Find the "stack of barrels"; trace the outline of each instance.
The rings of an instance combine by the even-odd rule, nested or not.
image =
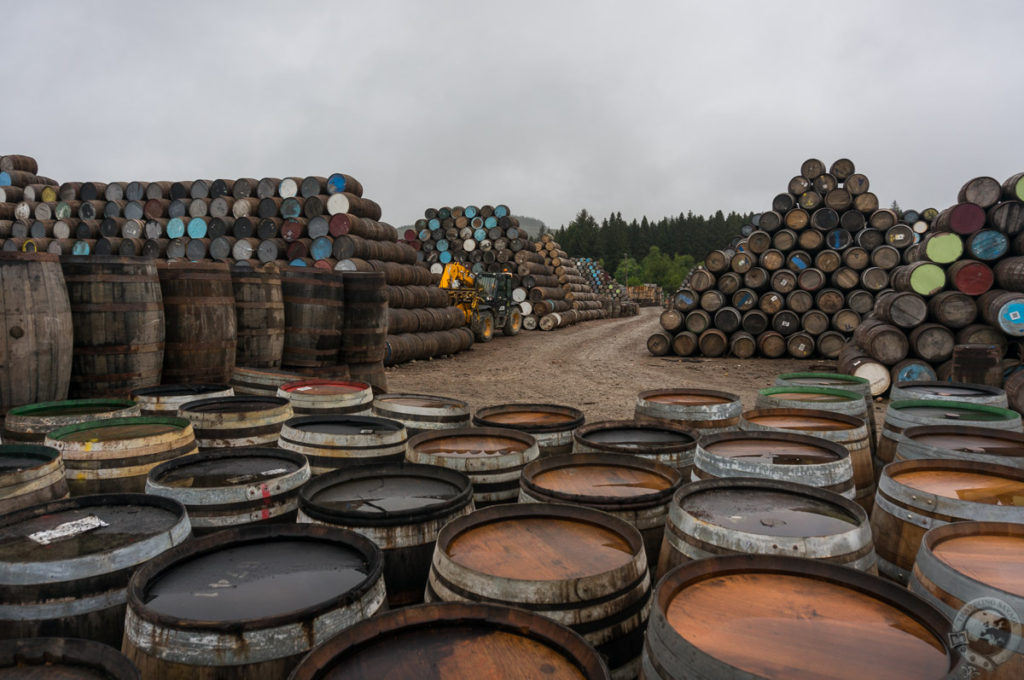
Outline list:
[[[549,234],[545,233],[533,244],[534,256],[527,265],[536,272],[528,283],[536,284],[529,287],[529,298],[533,305],[532,314],[537,319],[536,328],[547,331],[581,322],[605,318],[607,314],[604,296],[594,292],[586,279],[582,277],[574,261]],[[524,316],[524,327],[533,326],[532,322],[528,325]]]
[[[911,248],[938,213],[934,209],[902,212],[880,207],[877,196],[869,190],[869,180],[847,159],[839,159],[828,168],[818,159],[809,159],[801,165],[800,174],[790,180],[786,191],[775,196],[770,210],[755,216],[734,249],[712,251],[701,266],[693,270],[661,319],[662,330],[649,337],[648,348],[654,354],[754,357],[837,357],[847,339],[874,308],[876,296],[891,287],[902,291],[907,284],[895,274],[900,264],[915,261],[921,250]]]
[[[493,205],[478,205],[430,208],[424,210],[424,216],[405,232],[404,239],[420,252],[420,259],[429,264],[435,273],[442,273],[444,263],[457,262],[467,264],[474,273],[488,272],[492,273],[514,271],[511,265],[514,254],[530,246],[529,234],[519,229],[519,220],[512,215],[508,206],[503,204]]]

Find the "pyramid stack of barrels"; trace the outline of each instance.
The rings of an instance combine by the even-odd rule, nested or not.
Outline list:
[[[652,354],[752,357],[838,357],[847,339],[874,308],[876,296],[889,288],[904,285],[894,279],[897,267],[917,256],[910,248],[938,214],[934,209],[902,212],[879,207],[878,197],[869,190],[869,180],[847,159],[839,159],[828,168],[818,159],[807,159],[784,191],[773,198],[771,209],[756,216],[734,248],[713,251],[690,274],[661,317],[662,330],[649,337],[648,347]]]
[[[424,216],[403,234],[404,239],[420,252],[422,260],[430,265],[433,272],[439,274],[443,271],[443,265],[452,262],[465,263],[475,273],[514,272],[513,256],[530,245],[529,235],[519,229],[519,221],[505,204],[485,205],[475,205],[429,208],[424,211]]]
[[[593,292],[606,297],[609,316],[615,318],[622,316],[633,316],[637,314],[639,305],[635,300],[630,299],[627,287],[621,284],[596,261],[588,257],[576,258],[577,267],[588,281]],[[660,293],[661,287],[654,286]]]

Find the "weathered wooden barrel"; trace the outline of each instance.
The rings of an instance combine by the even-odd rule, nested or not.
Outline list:
[[[197,536],[224,529],[255,523],[273,521],[294,523],[297,514],[299,490],[311,477],[309,464],[303,456],[286,450],[267,448],[237,448],[212,450],[162,463],[149,471],[145,488],[146,493],[174,499],[186,507],[193,530]]]
[[[96,256],[85,257],[64,256],[61,263],[70,303],[74,334],[74,348],[69,395],[76,398],[97,397],[126,397],[134,389],[161,384],[165,331],[163,301],[157,269],[152,260],[130,257]]]
[[[678,469],[685,480],[689,479],[690,471],[700,435],[698,431],[675,426],[638,422],[634,420],[612,420],[593,423],[579,428],[574,435],[576,453],[610,453],[651,460]]]
[[[777,387],[763,389],[759,391],[756,403],[757,408],[808,408],[861,418],[867,424],[872,455],[876,453],[877,435],[872,397],[873,386],[866,378],[838,373],[786,373],[776,377]]]
[[[343,331],[344,313],[344,287],[342,273],[309,267],[290,267],[281,268],[281,281],[285,315],[285,339],[281,366],[307,369],[333,366],[338,363]]]
[[[525,432],[533,436],[536,441],[542,458],[573,452],[573,432],[584,424],[586,418],[581,410],[572,407],[549,404],[514,403],[479,408],[473,418],[473,425],[480,427],[492,427],[507,428]]]
[[[385,276],[383,272],[343,272],[345,308],[341,344],[341,357],[344,362],[358,364],[383,361],[388,326],[387,309],[387,296],[385,286]]]
[[[879,680],[924,680],[961,678],[970,673],[950,639],[950,622],[938,611],[902,587],[866,573],[818,560],[769,555],[729,555],[690,562],[671,571],[659,583],[653,599],[643,652],[642,669],[644,680],[682,680],[692,678],[747,680],[766,678],[813,678],[817,680],[869,677]],[[772,631],[787,631],[782,636],[766,635],[765,622],[772,622]]]
[[[146,477],[150,469],[163,462],[196,453],[198,449],[193,428],[186,419],[161,416],[140,416],[134,417],[105,419],[67,426],[51,431],[45,439],[45,445],[61,451],[69,490],[72,496],[107,493],[142,493],[145,489]]]
[[[160,415],[175,416],[181,406],[189,402],[202,399],[228,397],[233,396],[234,392],[230,384],[218,383],[216,384],[187,384],[167,385],[138,389],[131,394],[141,410],[141,415]]]
[[[732,393],[714,390],[694,389],[656,389],[639,393],[636,400],[634,416],[639,423],[662,424],[696,430],[703,434],[736,429],[742,409],[740,397]]]
[[[186,403],[179,408],[180,417],[188,419],[195,429],[198,446],[202,449],[243,447],[273,445],[277,442],[282,427],[293,415],[289,400],[278,397],[246,396],[232,396],[203,399]]]
[[[1024,434],[1002,430],[956,425],[927,425],[927,426],[907,428],[901,434],[897,445],[894,461],[925,459],[940,459],[963,460],[1004,465],[1024,469]]]
[[[1007,394],[1000,388],[987,385],[938,381],[914,381],[895,383],[892,388],[890,395],[890,401],[896,401],[920,399],[967,402],[1004,408],[1008,406]]]
[[[1024,580],[1024,525],[1004,522],[960,522],[934,528],[925,534],[917,554],[908,588],[953,621],[953,634],[966,643],[962,650],[965,660],[987,678],[1006,680],[1024,677],[1024,637],[1021,632],[1024,619],[1024,599],[1020,585]]]
[[[309,379],[285,383],[278,388],[276,396],[289,399],[294,415],[369,415],[372,409],[373,393],[370,385],[364,382],[323,379]]]
[[[42,638],[26,638],[0,641],[0,676],[12,679],[52,678],[56,680],[68,680],[78,678],[112,680],[142,680],[138,669],[115,648],[98,642],[67,637],[46,637]]]
[[[32,444],[0,444],[0,514],[8,514],[24,508],[65,498],[69,496],[62,456],[59,451],[51,447]]]
[[[740,429],[744,431],[768,431],[810,435],[838,443],[848,450],[853,468],[854,485],[856,489],[854,499],[866,512],[870,512],[875,492],[875,483],[870,442],[870,434],[862,418],[820,410],[786,408],[782,409],[759,409],[745,412],[741,418]]]
[[[409,438],[406,449],[406,461],[413,463],[435,465],[459,471],[468,475],[473,485],[475,504],[478,508],[501,503],[514,503],[518,497],[520,472],[525,465],[539,458],[539,449],[533,435],[507,428],[469,427],[460,429],[424,432]]]
[[[472,484],[464,473],[436,466],[404,463],[366,464],[335,471],[317,477],[303,488],[299,500],[298,522],[324,524],[344,528],[365,536],[381,548],[383,553],[383,572],[390,607],[400,607],[422,602],[437,534],[446,523],[474,511]]]
[[[682,563],[717,555],[750,553],[793,556],[827,561],[871,573],[878,573],[868,515],[861,506],[834,493],[792,482],[765,479],[737,478],[733,479],[709,479],[686,485],[675,495],[670,506],[657,571],[660,576]]]
[[[233,394],[242,395],[275,396],[281,385],[303,379],[302,375],[287,371],[238,366],[236,365],[229,385],[233,390]],[[231,395],[210,395],[214,396],[233,396]]]
[[[380,549],[362,535],[331,527],[307,525],[263,525],[231,529],[189,542],[149,562],[136,573],[129,586],[123,650],[146,678],[219,678],[225,680],[286,677],[299,660],[315,646],[384,608],[385,599]]]
[[[880,478],[871,523],[882,574],[904,585],[908,583],[912,566],[923,536],[928,529],[954,522],[973,520],[1024,523],[1024,469],[971,461],[929,459],[895,462],[886,466]]]
[[[118,648],[121,643],[125,612],[125,590],[134,569],[185,540],[190,536],[190,525],[185,508],[173,500],[140,494],[113,494],[61,500],[28,508],[0,517],[0,639],[60,636],[91,639]]]
[[[922,426],[941,426],[959,423],[964,425],[1016,432],[1023,432],[1020,413],[1003,408],[957,401],[927,400],[914,400],[890,401],[885,414],[885,418],[877,449],[875,468],[876,479],[880,474],[883,467],[893,461],[902,432],[908,428]]]
[[[346,629],[314,650],[296,666],[289,680],[310,680],[327,677],[342,677],[352,680],[377,680],[381,678],[425,678],[437,675],[454,678],[480,677],[517,679],[548,678],[552,680],[607,680],[611,677],[601,657],[578,633],[543,616],[517,608],[462,602],[442,602],[383,613]]]
[[[404,425],[410,436],[429,431],[469,427],[471,418],[469,406],[465,401],[439,396],[400,393],[378,395],[373,402],[372,412],[376,416],[400,422]]]
[[[163,383],[225,383],[229,381],[235,363],[237,330],[234,295],[230,270],[227,264],[210,262],[198,263],[183,261],[158,261],[157,266],[163,302],[166,334],[162,378]]]
[[[407,439],[407,430],[398,422],[376,417],[345,415],[315,415],[298,417],[288,420],[283,426],[278,446],[304,455],[309,461],[313,474],[318,475],[355,464],[400,462],[404,459]]]
[[[642,538],[635,526],[592,508],[548,503],[531,503],[481,509],[446,525],[438,535],[426,592],[426,601],[478,601],[530,609],[580,633],[605,658],[613,678],[635,678],[649,606],[651,583]]]
[[[237,332],[236,365],[257,368],[276,368],[281,366],[285,335],[285,319],[283,295],[280,275],[276,268],[255,269],[236,265],[230,269],[235,302]]]
[[[0,372],[0,416],[13,407],[44,401],[62,400],[67,398],[73,359],[73,325],[69,299],[58,256],[44,253],[0,252],[0,295],[5,302],[0,308],[0,354],[4,359],[4,370]]]
[[[561,455],[533,462],[524,468],[520,482],[519,502],[564,503],[589,507],[606,512],[627,522],[637,528],[643,538],[648,561],[651,568],[656,564],[662,541],[669,505],[676,491],[690,480],[682,476],[676,468],[644,458],[604,453],[583,453],[585,454]]]
[[[50,431],[63,427],[103,419],[128,417],[140,415],[140,407],[131,400],[105,398],[36,403],[11,409],[4,420],[3,429],[3,440],[8,443],[42,443]]]

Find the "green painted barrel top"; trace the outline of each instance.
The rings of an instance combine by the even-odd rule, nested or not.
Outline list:
[[[952,232],[935,234],[929,237],[925,244],[925,253],[929,260],[934,263],[945,264],[951,263],[959,259],[963,253],[964,247],[961,237],[957,234]]]
[[[913,291],[924,296],[930,296],[936,294],[944,288],[946,280],[945,273],[942,268],[935,264],[928,263],[916,267],[910,276],[910,285]]]

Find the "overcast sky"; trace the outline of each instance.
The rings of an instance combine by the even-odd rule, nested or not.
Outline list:
[[[619,210],[626,218],[694,212],[765,210],[806,158],[851,158],[885,206],[895,199],[905,208],[947,207],[964,181],[979,174],[1005,178],[1024,169],[1022,42],[1024,2],[703,2],[450,1],[270,2],[72,2],[8,2],[3,9],[4,94],[0,98],[0,153],[26,153],[39,159],[41,173],[59,180],[156,180],[321,175],[341,170],[358,178],[394,225],[408,224],[430,206],[500,202],[557,228],[585,207],[600,217]]]

